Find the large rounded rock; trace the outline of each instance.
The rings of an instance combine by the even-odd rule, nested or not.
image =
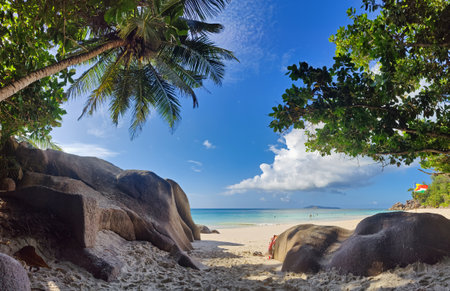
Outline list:
[[[25,143],[21,143],[16,151],[17,158],[24,170],[42,173],[55,176],[61,176],[83,181],[87,185],[98,191],[108,191],[115,187],[116,176],[123,170],[106,161],[93,157],[83,157],[49,149],[44,151],[27,146]]]
[[[332,226],[321,226],[310,224],[304,224],[292,227],[278,236],[273,248],[273,258],[283,262],[282,271],[301,272],[317,272],[321,269],[321,265],[327,255],[336,249],[341,242],[350,235],[351,232],[345,229]]]
[[[352,273],[356,275],[373,276],[397,266],[402,267],[418,261],[431,264],[435,263],[445,256],[450,256],[450,220],[438,214],[396,212],[392,213],[380,213],[362,220],[358,225],[353,235],[345,241],[333,256],[327,268],[335,268],[342,273]]]
[[[48,163],[49,163],[48,158],[48,154],[47,156],[48,151],[44,151],[34,148],[30,145],[26,143],[21,143],[16,149],[15,154],[18,161],[24,170],[44,173],[47,169]]]
[[[126,170],[117,175],[117,186],[121,191],[134,199],[124,203],[131,209],[140,210],[136,212],[150,220],[155,227],[160,233],[172,238],[175,243],[183,250],[192,250],[191,237],[186,236],[186,230],[184,221],[179,214],[171,186],[169,182],[150,171],[132,170]]]
[[[194,240],[200,240],[200,231],[194,222],[191,215],[190,206],[187,196],[180,186],[174,181],[170,179],[167,179],[172,188],[178,212],[183,221],[184,221],[192,233]]]
[[[201,234],[210,234],[214,233],[219,234],[219,231],[215,229],[212,230],[208,227],[204,225],[196,224],[197,229],[198,229]]]
[[[31,290],[30,283],[26,270],[22,266],[18,261],[11,257],[0,252],[0,290],[10,291],[20,291]]]
[[[125,171],[105,161],[91,157],[81,157],[52,150],[43,151],[21,144],[16,149],[15,154],[22,167],[26,172],[25,177],[18,183],[16,192],[7,192],[3,194],[26,203],[35,209],[48,210],[61,219],[76,239],[74,247],[78,249],[72,253],[63,251],[69,258],[105,280],[112,280],[118,275],[119,265],[105,260],[101,250],[94,252],[84,249],[96,247],[98,231],[109,230],[128,240],[144,240],[149,241],[159,248],[166,251],[176,250],[181,252],[192,249],[191,241],[200,237],[190,214],[190,209],[187,197],[179,185],[172,181],[168,181],[149,171],[129,170]],[[107,265],[106,272],[96,272]]]
[[[98,203],[103,200],[102,195],[91,188],[81,181],[65,177],[51,176],[39,173],[27,172],[21,182],[19,188],[12,196],[37,209],[48,210],[52,212],[67,223],[78,242],[81,247],[91,247],[95,245],[96,235],[99,229],[99,221],[100,211],[98,207]]]

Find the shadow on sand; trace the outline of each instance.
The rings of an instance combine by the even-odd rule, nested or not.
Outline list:
[[[191,254],[198,258],[203,259],[229,258],[243,258],[241,256],[234,254],[223,248],[225,246],[244,246],[241,244],[234,243],[222,241],[206,240],[202,240],[200,241],[196,241],[192,243],[194,250],[190,251],[190,255]]]

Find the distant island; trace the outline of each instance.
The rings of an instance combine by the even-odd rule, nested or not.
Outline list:
[[[339,207],[332,207],[320,206],[312,205],[310,206],[304,207],[304,209],[342,209]]]

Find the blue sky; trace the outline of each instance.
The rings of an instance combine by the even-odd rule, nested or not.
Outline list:
[[[77,121],[85,100],[82,96],[64,105],[68,113],[64,118],[62,127],[54,130],[53,138],[65,151],[81,155],[100,157],[124,169],[140,169],[152,171],[164,178],[169,178],[178,182],[187,194],[192,208],[299,208],[311,205],[336,206],[346,208],[386,208],[398,201],[403,202],[411,197],[407,189],[413,187],[414,183],[429,182],[429,177],[418,171],[418,163],[408,167],[391,167],[383,168],[367,158],[353,159],[337,154],[323,158],[314,153],[307,153],[303,145],[304,137],[301,131],[291,131],[282,135],[274,132],[269,128],[271,108],[280,103],[283,91],[291,86],[291,80],[285,75],[287,66],[304,60],[314,66],[331,65],[335,46],[327,40],[339,27],[350,23],[345,11],[350,7],[360,8],[360,1],[234,0],[215,21],[225,25],[225,31],[214,39],[222,47],[233,50],[240,62],[229,63],[223,85],[219,87],[206,83],[207,90],[198,90],[199,108],[193,109],[191,100],[182,99],[182,119],[173,133],[154,112],[140,135],[131,142],[128,131],[129,122],[125,118],[116,128],[111,122],[104,107],[91,116]]]

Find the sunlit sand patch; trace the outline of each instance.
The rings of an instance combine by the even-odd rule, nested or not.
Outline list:
[[[389,272],[387,272],[375,277],[373,277],[370,281],[370,285],[368,286],[368,290],[378,290],[381,288],[396,288],[407,285],[413,282],[413,280],[400,277],[398,274]]]
[[[56,283],[52,281],[48,281],[47,283],[48,289],[50,291],[60,291],[60,289],[56,284]]]

